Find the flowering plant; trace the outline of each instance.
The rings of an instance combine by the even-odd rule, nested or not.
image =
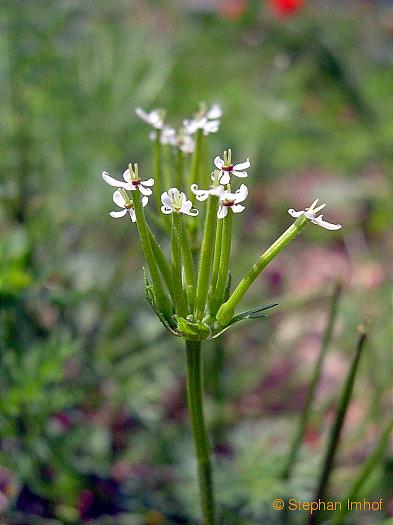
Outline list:
[[[207,136],[218,131],[222,114],[221,108],[216,104],[209,108],[203,105],[192,119],[184,120],[182,127],[178,132],[166,124],[164,110],[143,111],[137,108],[137,115],[154,128],[150,136],[153,141],[153,177],[144,180],[140,179],[138,164],[130,165],[119,182],[104,171],[102,175],[104,181],[117,188],[113,195],[114,202],[123,209],[109,213],[115,218],[127,216],[136,224],[146,264],[145,283],[146,296],[158,317],[170,333],[185,340],[187,359],[187,384],[189,409],[198,462],[202,505],[205,525],[215,524],[215,506],[209,448],[203,413],[201,370],[201,341],[217,337],[229,328],[242,320],[265,317],[265,311],[277,305],[258,306],[250,310],[235,314],[236,308],[254,281],[278,253],[310,222],[330,230],[338,230],[341,226],[326,222],[319,213],[326,205],[318,205],[318,198],[306,210],[296,211],[290,208],[289,214],[296,219],[272,245],[257,259],[232,292],[231,287],[230,263],[233,215],[245,211],[244,203],[248,196],[248,187],[243,183],[234,188],[238,178],[247,179],[250,160],[233,165],[231,149],[214,158],[214,169],[210,175],[205,161]],[[161,232],[170,233],[170,259],[167,258],[148,223],[144,208],[149,209],[149,198],[155,189],[156,197],[152,217]],[[168,170],[163,158],[175,159],[175,170]],[[196,201],[207,203],[196,208]],[[203,229],[199,217],[204,217]]]

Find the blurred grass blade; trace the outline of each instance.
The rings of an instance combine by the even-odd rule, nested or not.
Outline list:
[[[341,283],[336,283],[333,292],[331,299],[327,325],[323,337],[320,351],[309,387],[306,396],[301,416],[295,436],[283,471],[282,478],[287,479],[290,477],[292,469],[296,461],[304,436],[309,419],[311,407],[319,382],[322,368],[332,336],[338,311],[338,304],[340,299],[342,288]]]
[[[388,423],[380,436],[376,446],[363,465],[358,475],[355,479],[349,492],[343,499],[342,510],[337,513],[331,525],[342,525],[346,515],[349,511],[345,503],[344,502],[356,500],[362,487],[374,469],[378,466],[385,451],[387,443],[393,429],[393,416]]]
[[[344,425],[345,419],[350,401],[361,355],[368,335],[367,325],[363,324],[358,329],[359,333],[354,356],[342,390],[339,398],[335,421],[330,433],[328,444],[324,460],[319,482],[314,501],[323,500],[327,489],[331,473],[333,469],[335,457],[340,442],[341,432]],[[318,523],[319,512],[316,512],[310,515],[309,524],[314,525]]]

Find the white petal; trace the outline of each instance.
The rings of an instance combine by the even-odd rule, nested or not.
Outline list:
[[[150,123],[149,121],[149,117],[147,113],[141,108],[137,107],[139,108],[136,108],[135,112],[137,116],[146,122]]]
[[[320,215],[319,217],[312,219],[311,219],[313,223],[322,227],[329,230],[338,230],[342,227],[341,226],[340,224],[333,224],[323,220],[323,215]]]
[[[126,209],[122,209],[124,210],[116,211],[112,211],[110,212],[110,216],[114,218],[118,218],[122,217],[126,215],[127,211]]]
[[[191,209],[187,212],[182,212],[190,216],[196,216],[200,213],[199,212],[197,209],[193,208]]]
[[[125,200],[121,194],[118,190],[114,192],[113,197],[113,202],[119,206],[119,207],[124,208],[125,206]]]
[[[297,218],[304,214],[305,212],[303,210],[299,211],[295,211],[294,209],[288,209],[288,212],[292,217]]]
[[[220,177],[219,181],[221,185],[226,185],[230,183],[230,173],[226,171],[222,171]]]
[[[208,135],[210,133],[216,133],[219,129],[220,121],[218,120],[214,120],[208,121],[206,120],[203,125],[204,135]]]
[[[191,190],[199,201],[203,201],[207,199],[209,195],[209,190],[199,190],[197,184],[192,184],[191,186]]]
[[[307,219],[312,220],[315,218],[315,214],[314,211],[306,210],[304,211],[304,215],[305,215]]]
[[[138,188],[142,195],[148,196],[152,194],[152,190],[149,188],[145,188],[141,183],[138,187]]]
[[[171,209],[172,207],[172,200],[168,192],[163,192],[161,196],[161,201],[163,205]]]
[[[236,204],[237,204],[244,201],[247,198],[248,194],[248,189],[246,185],[242,184],[239,189],[235,192],[235,200]]]
[[[128,212],[131,218],[131,221],[135,223],[136,221],[136,215],[134,209],[130,209],[132,208],[128,209]]]
[[[236,171],[242,171],[248,169],[250,166],[250,162],[248,157],[247,160],[248,161],[234,165],[233,170]]]
[[[102,178],[103,178],[105,182],[111,186],[116,187],[121,187],[127,189],[129,189],[129,184],[127,184],[121,181],[119,181],[110,176],[107,172],[103,172],[102,174]]]
[[[131,182],[131,177],[130,170],[128,169],[124,171],[123,175],[123,179],[127,182]]]
[[[142,206],[145,207],[148,203],[148,197],[146,196],[142,196],[141,202],[142,200]]]
[[[214,160],[214,164],[220,171],[224,165],[224,161],[218,156],[216,156]]]
[[[217,217],[220,219],[224,218],[227,215],[228,211],[228,207],[221,204],[218,209]]]
[[[242,212],[245,208],[244,206],[239,204],[234,204],[236,205],[231,206],[231,208],[234,213],[238,213]]]
[[[189,200],[185,200],[182,204],[182,205],[179,210],[180,213],[183,213],[188,214],[188,213],[192,207],[192,202]]]
[[[165,214],[170,214],[172,213],[172,209],[164,205],[164,206],[161,207],[161,211]]]
[[[210,109],[207,113],[206,115],[208,119],[218,119],[222,117],[223,113],[221,108],[219,104],[216,103],[212,105]]]
[[[142,185],[145,186],[153,186],[154,184],[154,179],[152,178],[147,179],[146,181],[142,181]]]

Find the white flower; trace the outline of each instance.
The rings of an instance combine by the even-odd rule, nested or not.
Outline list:
[[[135,112],[138,117],[156,129],[162,129],[164,125],[164,118],[165,114],[164,110],[160,109],[155,109],[149,112],[145,112],[142,108],[136,108]]]
[[[177,145],[180,150],[184,153],[193,153],[193,152],[195,148],[195,142],[193,137],[183,131],[184,132],[181,132],[177,138]]]
[[[199,201],[204,201],[211,195],[219,197],[223,194],[224,188],[221,186],[211,186],[209,189],[205,190],[200,190],[197,184],[192,184],[191,186],[191,190]]]
[[[178,213],[182,213],[188,215],[194,216],[198,215],[198,210],[192,208],[192,202],[189,200],[187,200],[185,193],[181,192],[176,188],[172,188],[165,192],[161,196],[161,200],[163,205],[160,210],[165,214]]]
[[[119,218],[124,216],[128,213],[132,221],[132,222],[136,222],[136,217],[132,201],[129,199],[124,190],[123,189],[123,194],[121,190],[116,190],[113,195],[113,199],[114,203],[118,205],[123,210],[117,211],[111,211],[110,216],[114,218]],[[144,208],[148,204],[148,197],[143,195],[142,200],[142,204]]]
[[[160,140],[161,144],[165,145],[169,145],[176,146],[177,143],[176,130],[168,126],[164,125],[164,126],[161,131],[160,136]],[[158,131],[154,130],[150,132],[149,137],[151,140],[155,140],[157,136],[157,132]]]
[[[316,199],[312,204],[312,205],[304,210],[298,211],[293,210],[295,209],[289,209],[288,212],[292,217],[297,218],[304,214],[306,218],[310,220],[314,224],[318,225],[326,229],[331,230],[337,230],[341,228],[341,224],[334,224],[327,222],[323,220],[323,215],[316,217],[316,214],[324,208],[326,204],[319,205],[318,207],[315,207],[320,199]]]
[[[247,198],[248,194],[248,188],[243,183],[237,191],[233,193],[227,190],[224,190],[221,186],[220,202],[218,210],[217,217],[221,219],[225,217],[228,212],[228,208],[231,208],[234,213],[238,213],[242,212],[246,208],[239,203],[242,202]]]
[[[110,185],[115,187],[122,188],[129,190],[134,191],[138,189],[144,195],[148,196],[152,194],[150,187],[154,185],[154,180],[153,178],[143,181],[139,178],[138,171],[138,165],[134,163],[134,169],[132,169],[132,165],[130,164],[128,169],[123,172],[123,178],[125,182],[119,181],[111,177],[105,170],[102,174],[103,179]]]
[[[244,162],[233,165],[231,161],[231,150],[229,150],[224,152],[224,160],[218,156],[215,157],[214,162],[215,166],[219,171],[219,182],[224,185],[229,184],[231,175],[241,178],[247,178],[247,172],[243,170],[250,168],[250,163],[249,158]],[[212,181],[215,178],[215,174],[212,174]]]
[[[221,107],[217,104],[213,104],[209,110],[206,105],[202,104],[200,110],[193,119],[188,119],[183,121],[183,125],[186,133],[192,135],[199,129],[203,130],[203,135],[209,135],[210,133],[214,133],[218,131],[220,124],[220,119],[222,115]]]

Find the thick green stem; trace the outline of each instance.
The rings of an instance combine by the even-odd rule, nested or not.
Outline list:
[[[157,305],[164,315],[169,319],[171,312],[170,302],[164,291],[159,270],[156,262],[150,241],[150,237],[147,223],[145,218],[141,200],[141,195],[138,190],[133,192],[133,203],[137,222],[137,226],[145,259],[146,260],[153,284],[154,295]]]
[[[326,494],[331,473],[334,466],[334,462],[346,416],[351,397],[360,359],[367,337],[367,326],[360,326],[359,333],[355,353],[346,379],[339,397],[335,420],[329,436],[328,444],[325,456],[322,465],[323,466],[314,500],[314,501],[323,500]],[[309,525],[316,525],[319,521],[319,512],[315,512],[309,516]]]
[[[211,304],[209,309],[212,314],[215,315],[219,307],[223,303],[225,291],[227,284],[230,258],[232,235],[232,212],[228,211],[226,218],[219,220],[223,222],[221,247],[219,271],[215,290],[211,298]]]
[[[215,243],[216,227],[217,221],[218,197],[214,196],[209,196],[203,236],[200,255],[198,273],[195,307],[195,317],[200,320],[203,318],[205,309],[207,295],[209,287]]]
[[[322,340],[322,344],[309,387],[307,391],[306,397],[300,420],[298,426],[292,446],[282,476],[284,480],[290,477],[292,468],[296,461],[304,436],[309,419],[312,402],[314,400],[316,390],[321,374],[322,367],[332,336],[338,309],[338,304],[342,288],[341,284],[336,284],[332,295],[327,325]]]
[[[176,313],[184,318],[187,314],[187,308],[182,279],[182,258],[181,254],[182,234],[182,223],[180,213],[173,212],[172,215],[171,244],[172,268],[173,285],[175,298]]]
[[[187,395],[189,412],[198,465],[199,483],[204,525],[216,525],[216,517],[212,470],[210,455],[210,450],[204,418],[203,405],[202,370],[201,345],[201,341],[186,341],[187,369]]]
[[[303,214],[265,251],[240,282],[228,300],[219,308],[217,315],[217,320],[220,325],[225,326],[231,319],[237,305],[255,280],[262,271],[283,248],[310,222]]]

